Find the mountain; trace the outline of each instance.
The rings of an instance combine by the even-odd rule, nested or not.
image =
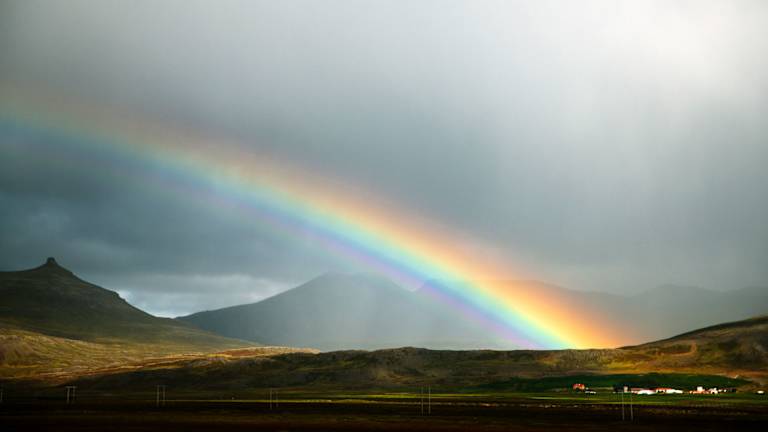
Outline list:
[[[80,364],[87,366],[152,355],[194,351],[214,351],[241,347],[254,344],[227,338],[201,330],[191,325],[171,319],[155,317],[130,305],[116,293],[85,281],[59,265],[52,257],[44,264],[31,270],[0,272],[0,366],[27,369],[31,372],[55,365],[70,366]]]
[[[492,350],[431,350],[420,348],[401,348],[370,351],[353,350],[315,353],[291,353],[257,358],[231,358],[223,361],[201,363],[193,360],[178,363],[173,367],[149,367],[137,372],[109,374],[81,379],[76,385],[95,390],[122,387],[148,388],[155,382],[169,383],[176,389],[219,391],[248,391],[269,387],[283,387],[307,389],[411,389],[426,385],[449,391],[460,390],[483,391],[532,390],[536,391],[568,387],[575,381],[603,387],[619,383],[638,385],[669,386],[690,389],[698,385],[733,387],[745,386],[749,388],[768,383],[768,315],[757,318],[715,326],[687,333],[661,341],[617,349],[496,351]],[[201,376],[212,378],[200,380]]]
[[[466,318],[454,308],[427,296],[426,290],[408,291],[381,277],[370,275],[327,274],[288,291],[260,302],[193,314],[178,319],[224,336],[277,345],[309,346],[323,350],[356,349],[376,349],[406,346],[417,346],[435,349],[509,349],[509,343],[494,337],[492,332]],[[586,320],[604,323],[620,331],[627,345],[663,338],[689,329],[768,313],[768,288],[751,288],[724,293],[696,288],[668,286],[631,296],[575,291],[535,281],[509,281],[505,283],[510,292],[521,291],[554,301]]]
[[[331,273],[316,278],[300,286],[260,302],[193,314],[177,319],[210,331],[230,337],[255,341],[270,345],[307,346],[324,350],[357,349],[369,349],[406,346],[427,346],[460,349],[482,346],[491,348],[504,346],[502,341],[493,339],[486,330],[471,322],[456,318],[455,311],[441,303],[402,288],[385,278],[366,274],[350,275]]]

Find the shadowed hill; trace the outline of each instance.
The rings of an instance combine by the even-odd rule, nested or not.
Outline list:
[[[148,343],[169,343],[205,347],[227,348],[242,345],[240,342],[220,337],[175,320],[155,317],[132,306],[114,292],[81,280],[70,271],[58,265],[52,257],[44,265],[30,270],[11,272],[0,272],[0,295],[3,300],[0,304],[0,324],[53,336],[94,342],[129,341]]]
[[[0,366],[11,366],[32,372],[41,368],[50,368],[78,364],[85,366],[140,356],[192,351],[213,351],[241,347],[254,344],[219,336],[171,319],[154,317],[130,305],[116,293],[84,281],[49,258],[45,264],[36,268],[22,271],[0,272]]]
[[[318,277],[300,286],[260,302],[193,314],[179,319],[218,334],[272,345],[309,346],[324,350],[388,348],[406,346],[423,346],[461,349],[482,347],[500,348],[508,345],[477,324],[465,319],[453,309],[420,293],[408,291],[381,277],[367,274],[350,275],[333,273]]]

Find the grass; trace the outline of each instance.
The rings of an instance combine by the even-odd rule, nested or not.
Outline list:
[[[191,351],[189,347],[166,344],[134,343],[125,341],[113,343],[99,343],[56,337],[18,329],[4,328],[0,325],[0,379],[33,379],[53,384],[89,375],[126,373],[138,370],[149,370],[170,369],[186,365],[192,362],[221,361],[235,360],[242,357],[253,358],[269,355],[308,350],[278,347],[253,347],[214,352],[209,350]]]
[[[629,424],[629,395],[625,395],[626,422],[621,421],[620,395],[607,391],[592,395],[579,394],[566,391],[524,392],[520,391],[472,392],[447,391],[432,386],[432,415],[423,416],[419,388],[393,390],[372,389],[366,392],[334,388],[278,388],[279,405],[270,408],[268,388],[251,388],[234,392],[227,390],[195,391],[168,387],[166,407],[156,408],[154,388],[138,392],[115,388],[111,392],[78,387],[78,399],[72,407],[64,404],[64,387],[41,389],[21,394],[24,389],[13,388],[6,392],[6,403],[0,406],[0,423],[12,430],[55,430],[62,432],[92,430],[130,431],[179,430],[197,431],[224,430],[375,430],[382,431],[428,430],[456,432],[466,430],[514,431],[565,430],[596,431],[608,429],[660,431],[699,430],[761,430],[768,418],[768,397],[745,392],[715,395],[632,395],[634,423]]]
[[[431,395],[432,402],[436,404],[475,404],[479,403],[510,404],[546,403],[564,405],[613,405],[621,403],[621,395],[608,391],[602,391],[592,395],[562,391],[536,392],[476,392],[476,393],[440,391],[433,388]],[[418,388],[408,391],[387,392],[378,390],[373,392],[311,389],[297,389],[278,389],[279,400],[283,403],[369,403],[388,402],[408,404],[420,404],[421,396]],[[659,394],[649,395],[631,395],[634,405],[686,406],[718,406],[757,405],[768,408],[768,397],[748,392],[738,392],[713,395],[680,394],[676,395]],[[235,392],[219,391],[176,391],[170,388],[167,395],[170,399],[192,403],[197,402],[246,403],[268,403],[269,389],[256,389]],[[146,392],[136,395],[150,400],[155,396],[153,392]],[[630,395],[624,394],[625,403],[629,403]]]

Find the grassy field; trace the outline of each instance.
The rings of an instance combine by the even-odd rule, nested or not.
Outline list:
[[[417,392],[373,392],[305,391],[301,389],[280,389],[270,404],[269,389],[257,389],[240,394],[176,392],[168,388],[166,404],[157,408],[154,392],[123,394],[79,391],[76,401],[68,406],[65,402],[63,388],[56,393],[9,395],[0,408],[0,431],[54,430],[60,431],[91,430],[131,431],[180,430],[194,431],[227,430],[423,430],[436,431],[487,430],[491,431],[584,430],[761,430],[768,421],[768,397],[747,393],[716,395],[665,395],[633,396],[630,412],[629,395],[625,395],[623,420],[620,396],[609,392],[588,395],[565,392],[431,393],[430,404]]]

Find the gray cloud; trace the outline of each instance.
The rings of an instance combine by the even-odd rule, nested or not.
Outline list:
[[[630,292],[666,283],[692,284],[719,289],[768,284],[768,196],[765,192],[768,130],[762,117],[768,110],[768,6],[759,1],[715,2],[351,2],[68,2],[64,5],[21,0],[0,5],[0,77],[3,81],[45,86],[154,118],[237,139],[248,146],[338,177],[381,195],[515,257],[534,277],[574,288]],[[108,166],[77,173],[55,165],[43,150],[57,145],[42,138],[5,134],[0,174],[0,198],[3,204],[0,260],[6,268],[31,263],[52,252],[108,285],[115,283],[128,292],[127,275],[138,285],[133,292],[174,293],[180,277],[229,279],[233,275],[277,281],[271,285],[254,283],[254,292],[272,292],[264,286],[287,286],[326,270],[355,269],[355,265],[329,256],[309,241],[282,236],[238,213],[210,207],[204,202],[147,191],[145,166],[128,166],[120,177]],[[247,299],[246,290],[233,288],[227,302]],[[171,310],[144,297],[149,310]],[[192,299],[179,312],[200,309]],[[188,298],[202,298],[202,290],[191,290]]]

